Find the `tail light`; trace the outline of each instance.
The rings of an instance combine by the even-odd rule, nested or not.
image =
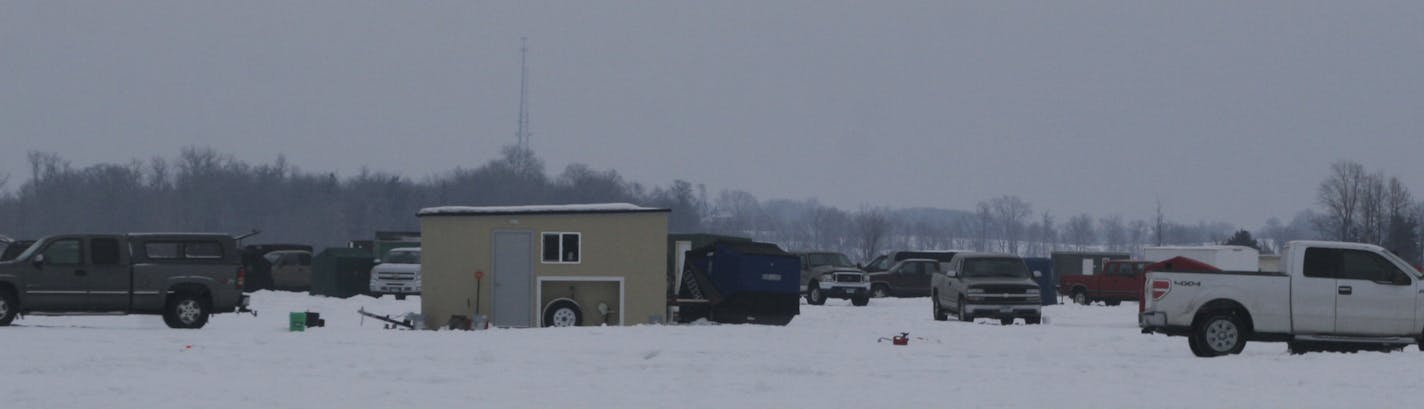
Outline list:
[[[245,289],[245,279],[246,271],[245,266],[238,268],[236,275],[235,284],[236,289],[241,290]]]
[[[1151,282],[1151,286],[1150,288],[1152,300],[1155,301],[1159,300],[1169,293],[1171,289],[1171,281],[1164,279],[1156,279]]]

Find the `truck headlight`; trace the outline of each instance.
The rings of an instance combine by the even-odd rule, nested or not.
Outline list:
[[[1028,289],[1024,292],[1028,295],[1039,295],[1040,293],[1040,289],[1034,288],[1030,289]]]

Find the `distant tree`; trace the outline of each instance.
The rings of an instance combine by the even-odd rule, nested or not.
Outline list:
[[[989,241],[994,225],[994,217],[992,207],[988,202],[981,201],[976,206],[975,216],[973,224],[974,242],[974,250],[979,251],[990,251]]]
[[[1019,254],[1019,244],[1023,239],[1025,227],[1025,220],[1032,214],[1031,205],[1019,197],[1006,195],[990,200],[994,220],[994,224],[998,226],[1006,252],[1013,254]]]
[[[1126,227],[1121,216],[1116,215],[1099,219],[1099,230],[1102,234],[1102,237],[1109,250],[1118,251],[1124,250],[1127,246],[1127,234]]]
[[[1073,245],[1075,250],[1085,250],[1096,241],[1096,233],[1093,226],[1093,217],[1087,214],[1080,214],[1069,219],[1064,229],[1064,234],[1069,244]]]
[[[1159,198],[1156,202],[1156,209],[1153,220],[1153,234],[1155,238],[1155,246],[1161,246],[1165,244],[1166,235],[1166,231],[1168,227],[1168,223],[1163,212],[1161,201]]]
[[[1413,264],[1421,263],[1421,245],[1418,233],[1419,223],[1415,217],[1409,216],[1397,216],[1390,222],[1390,230],[1383,247],[1393,252],[1401,258]]]
[[[1365,183],[1369,177],[1361,164],[1349,161],[1341,161],[1331,165],[1330,175],[1320,184],[1317,195],[1319,204],[1325,208],[1325,213],[1317,221],[1318,229],[1333,239],[1343,241],[1355,241],[1358,237],[1356,230],[1361,200]]]
[[[1243,229],[1237,231],[1222,244],[1231,245],[1245,246],[1260,250],[1261,246],[1259,242],[1255,239],[1254,239],[1249,231]]]
[[[890,233],[892,223],[884,210],[877,208],[863,208],[855,214],[853,220],[855,232],[858,239],[858,247],[860,259],[866,261],[870,260],[877,255],[883,242]]]

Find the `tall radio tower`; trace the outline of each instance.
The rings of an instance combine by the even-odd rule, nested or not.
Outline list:
[[[529,147],[530,132],[529,127],[527,66],[527,37],[521,37],[521,74],[520,97],[517,137],[517,146],[528,151]]]

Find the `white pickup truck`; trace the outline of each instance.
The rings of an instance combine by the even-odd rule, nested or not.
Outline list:
[[[1240,353],[1248,340],[1257,341],[1289,342],[1292,353],[1320,350],[1398,349],[1412,343],[1424,348],[1424,275],[1379,246],[1355,243],[1308,241],[1296,241],[1288,244],[1281,254],[1281,271],[1222,271],[1211,269],[1184,272],[1178,265],[1147,273],[1139,322],[1143,332],[1188,337],[1191,351],[1198,356],[1207,357]]]

